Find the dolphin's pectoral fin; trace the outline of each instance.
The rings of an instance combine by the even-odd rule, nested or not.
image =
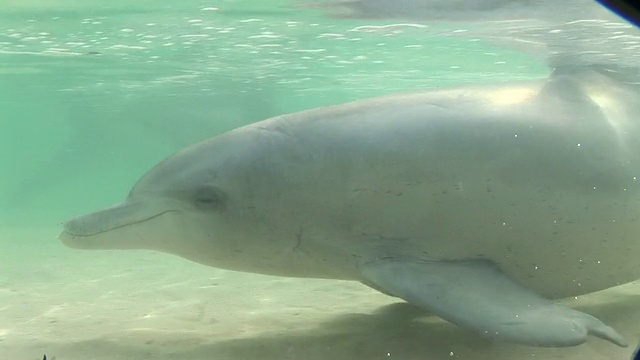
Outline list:
[[[501,272],[493,262],[481,260],[436,262],[401,259],[387,259],[367,263],[362,266],[363,282],[425,309],[457,325],[468,328],[497,339],[539,346],[570,346],[583,343],[589,334],[609,341],[623,347],[627,345],[624,339],[616,331],[593,316],[557,304],[520,285]]]

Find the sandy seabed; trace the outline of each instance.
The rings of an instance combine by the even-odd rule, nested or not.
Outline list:
[[[292,279],[231,272],[202,266],[170,255],[143,251],[83,251],[66,248],[56,240],[57,229],[38,230],[0,228],[0,360],[41,360],[46,353],[48,360],[134,360],[153,359],[208,360],[299,359],[303,360],[380,359],[471,359],[475,360],[530,359],[564,359],[601,360],[630,359],[640,333],[640,284],[630,284],[571,300],[570,305],[599,317],[620,331],[632,345],[628,348],[621,348],[593,337],[585,344],[569,348],[537,348],[491,341],[424,313],[411,306],[354,282],[308,279]]]

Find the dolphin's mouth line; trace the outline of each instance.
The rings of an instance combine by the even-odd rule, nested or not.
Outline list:
[[[179,210],[172,209],[166,210],[156,214],[146,217],[142,219],[115,226],[109,228],[88,233],[76,233],[67,229],[63,229],[63,232],[75,237],[88,237],[112,231],[118,229],[145,222],[171,212],[179,212]]]

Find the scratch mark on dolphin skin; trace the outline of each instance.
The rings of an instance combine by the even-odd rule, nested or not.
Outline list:
[[[300,225],[299,230],[296,234],[296,245],[293,247],[292,252],[299,251],[299,247],[301,244],[303,232],[302,225],[301,227]]]
[[[259,126],[254,126],[255,129],[268,132],[271,133],[277,133],[289,138],[294,138],[296,137],[284,129],[284,127],[280,126],[275,127]]]

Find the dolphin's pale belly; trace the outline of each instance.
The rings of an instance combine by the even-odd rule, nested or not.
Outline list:
[[[638,196],[621,188],[617,197],[614,193],[598,194],[597,186],[591,194],[522,186],[510,186],[494,183],[478,173],[478,177],[433,187],[397,186],[381,192],[360,190],[353,200],[357,207],[350,208],[355,221],[349,223],[351,234],[356,241],[373,244],[380,255],[390,254],[413,255],[420,252],[424,258],[437,260],[492,259],[508,274],[529,287],[549,297],[557,298],[587,293],[635,280],[640,276],[640,267],[635,260],[640,247],[638,224]]]

